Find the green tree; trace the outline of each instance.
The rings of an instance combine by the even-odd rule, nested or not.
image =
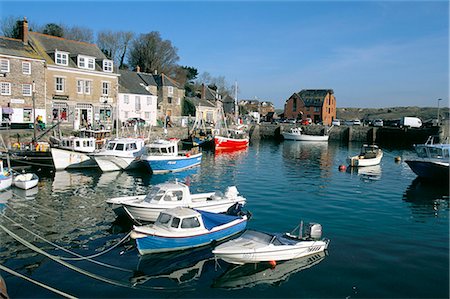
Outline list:
[[[57,24],[53,23],[49,23],[45,25],[42,33],[58,37],[63,37],[64,35],[64,31],[63,27]]]
[[[195,116],[195,113],[196,111],[194,103],[192,103],[189,99],[185,98],[183,101],[182,108],[182,115],[185,116]]]

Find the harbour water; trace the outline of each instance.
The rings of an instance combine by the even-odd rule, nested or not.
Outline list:
[[[359,152],[360,144],[282,142],[260,141],[242,152],[216,155],[206,152],[200,167],[174,174],[154,175],[121,172],[105,173],[95,170],[80,172],[60,172],[40,180],[38,192],[20,192],[12,189],[0,194],[0,224],[15,236],[0,228],[0,264],[44,284],[76,297],[105,298],[222,298],[226,297],[245,298],[287,297],[304,298],[449,298],[449,186],[422,184],[404,162],[395,163],[394,156],[407,157],[415,154],[409,149],[384,149],[384,157],[380,166],[342,172],[338,168],[348,156]],[[105,203],[106,198],[146,193],[152,185],[177,178],[186,182],[193,192],[222,191],[228,186],[236,185],[240,193],[247,198],[246,208],[254,215],[248,224],[249,228],[271,232],[284,232],[292,230],[301,221],[322,223],[323,235],[331,240],[327,254],[281,263],[272,268],[267,265],[236,267],[213,259],[210,247],[178,253],[162,254],[140,257],[131,240],[114,247],[129,231],[132,225],[126,221],[120,221]],[[54,293],[1,270],[11,298],[37,298],[60,297]],[[19,236],[49,255],[71,258],[55,260],[33,250],[18,241]],[[100,263],[75,258],[60,248],[68,249],[84,256],[100,255],[94,259]],[[39,236],[53,242],[48,245]]]

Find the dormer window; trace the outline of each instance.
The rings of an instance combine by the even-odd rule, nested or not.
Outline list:
[[[113,72],[113,61],[111,60],[105,60],[107,59],[103,60],[103,71],[108,72]]]
[[[81,55],[78,55],[77,58],[77,64],[79,68],[89,69],[94,70],[95,68],[95,58],[93,57]]]
[[[62,65],[67,66],[68,64],[68,59],[69,53],[65,52],[57,51],[55,51],[55,63],[59,65]]]

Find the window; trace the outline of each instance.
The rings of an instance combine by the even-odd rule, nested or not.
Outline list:
[[[82,80],[77,80],[77,92],[78,94],[82,94],[84,90],[84,81]]]
[[[67,103],[54,103],[53,106],[52,112],[53,120],[56,121],[60,120],[65,121],[69,120],[68,119],[67,115],[68,117],[67,110],[68,112],[68,107]]]
[[[111,116],[112,114],[111,107],[104,107],[100,108],[100,120],[103,122],[110,122]]]
[[[11,95],[11,83],[5,82],[1,82],[0,85],[0,94],[3,95]]]
[[[129,115],[128,111],[125,111],[124,114],[125,119],[128,119]]]
[[[31,74],[31,63],[29,62],[22,62],[22,72],[23,74],[27,74],[27,75]]]
[[[108,96],[110,92],[110,82],[102,82],[102,96]]]
[[[55,91],[60,92],[64,92],[65,88],[65,79],[61,77],[56,77],[55,80]]]
[[[172,102],[172,97],[168,97],[167,99],[169,104],[173,103]]]
[[[68,53],[64,52],[56,51],[55,54],[55,63],[59,65],[63,65],[66,66],[68,65]]]
[[[112,72],[113,70],[113,61],[109,60],[103,60],[103,71],[108,72]]]
[[[91,94],[92,81],[84,81],[84,93],[87,94]]]
[[[10,64],[8,59],[0,59],[0,72],[7,73],[5,72],[10,72]]]
[[[77,57],[78,67],[81,68],[89,69],[94,70],[95,68],[95,58],[87,56],[79,55]]]
[[[32,85],[30,84],[22,84],[22,92],[23,96],[32,96]]]
[[[178,228],[180,221],[180,219],[175,217],[174,217],[171,224],[171,227],[176,228]]]
[[[23,121],[26,122],[31,122],[32,120],[32,109],[28,108],[24,108],[23,111]]]
[[[146,100],[147,98],[147,106],[150,106],[152,104],[152,100],[151,97],[147,97]]]
[[[171,217],[170,215],[164,213],[160,213],[160,215],[158,217],[157,222],[161,223],[162,224],[166,224],[170,221]]]
[[[168,86],[168,95],[173,95],[173,86]]]
[[[200,224],[197,217],[189,217],[191,218],[187,218],[183,219],[181,226],[181,228],[193,228],[200,227]]]
[[[320,107],[314,107],[314,112],[319,112],[320,111]]]
[[[150,119],[150,112],[145,112],[145,119],[148,119],[146,120]]]
[[[125,104],[129,104],[129,96],[128,95],[124,95],[124,102]]]
[[[297,99],[293,99],[293,111],[297,111]]]
[[[135,109],[136,111],[140,111],[141,109],[141,107],[140,96],[135,96]]]

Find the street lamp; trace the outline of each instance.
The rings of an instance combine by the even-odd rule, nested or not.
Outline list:
[[[439,115],[440,107],[440,101],[443,99],[438,99],[438,103],[437,118],[437,123],[439,126],[440,122],[440,113]]]

